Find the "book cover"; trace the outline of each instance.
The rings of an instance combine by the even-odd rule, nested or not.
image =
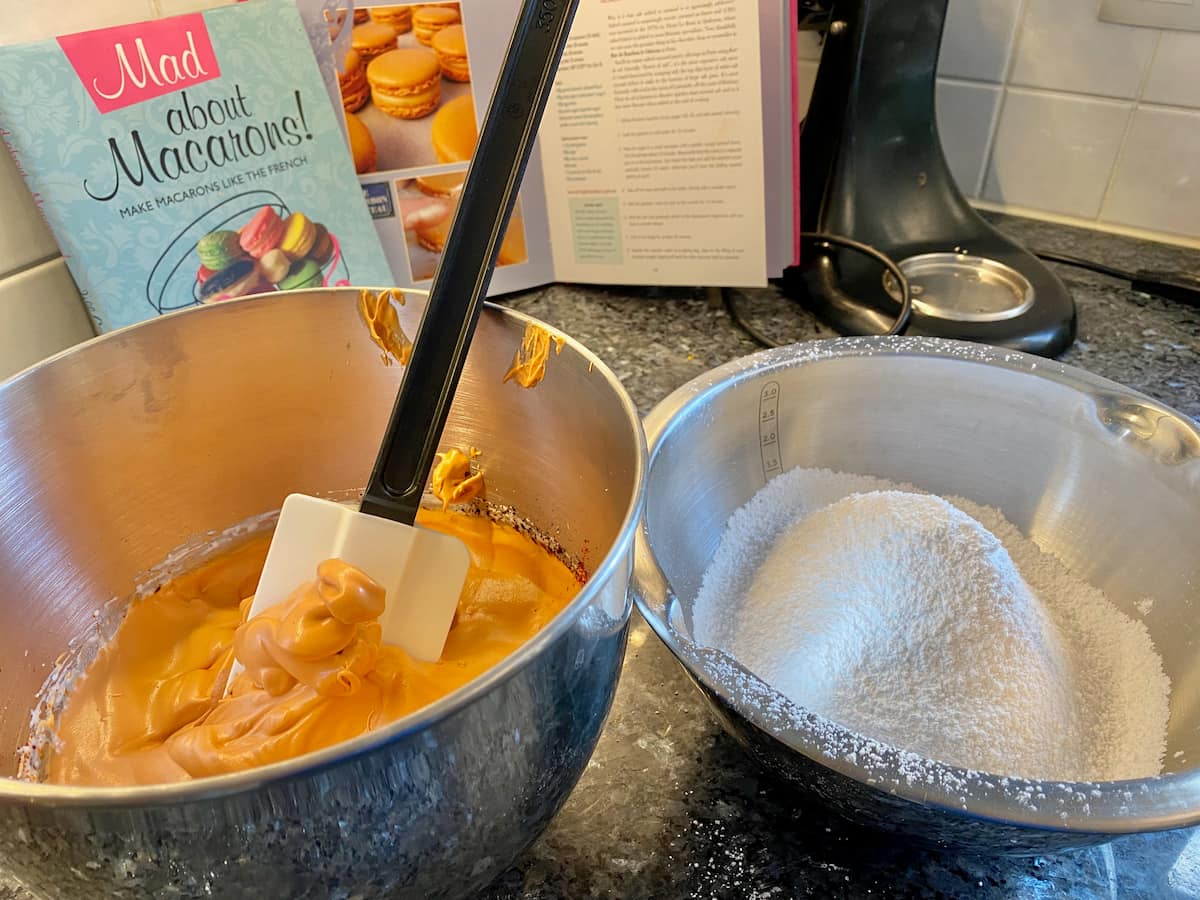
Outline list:
[[[0,132],[57,239],[98,331],[106,331],[179,309],[258,292],[330,285],[392,283],[388,265],[363,199],[345,141],[299,15],[291,0],[253,0],[236,6],[71,35],[32,44],[0,48]]]

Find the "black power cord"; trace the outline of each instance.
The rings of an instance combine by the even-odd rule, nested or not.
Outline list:
[[[1142,269],[1134,271],[1123,270],[1101,263],[1073,256],[1046,251],[1034,251],[1034,255],[1042,260],[1087,270],[1128,283],[1133,291],[1193,306],[1200,306],[1200,277],[1185,272]]]
[[[900,295],[900,308],[890,328],[883,335],[898,335],[907,327],[912,311],[912,299],[908,282],[900,268],[893,260],[871,246],[840,235],[821,232],[801,232],[801,240],[813,243],[817,249],[828,250],[833,246],[840,247],[869,256],[881,264],[891,275],[895,281]],[[783,346],[759,330],[742,316],[729,290],[723,290],[724,305],[732,323],[759,345],[768,348]]]

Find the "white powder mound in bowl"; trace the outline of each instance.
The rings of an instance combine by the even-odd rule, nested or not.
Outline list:
[[[696,643],[726,652],[793,701],[853,731],[945,763],[994,774],[1049,780],[1084,781],[1145,777],[1162,771],[1170,687],[1147,631],[1025,537],[996,510],[916,492],[880,480],[800,468],[775,479],[731,519],[694,605]]]

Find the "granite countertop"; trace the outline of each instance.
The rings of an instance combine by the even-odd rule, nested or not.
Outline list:
[[[761,771],[719,727],[683,671],[635,612],[623,674],[607,724],[591,762],[562,811],[538,840],[482,895],[481,900],[611,897],[630,898],[957,897],[1200,898],[1200,830],[1121,838],[1104,847],[1034,858],[1002,860],[936,852],[856,829]],[[603,358],[627,387],[643,415],[672,390],[706,370],[758,349],[700,289],[651,289],[554,285],[507,298],[506,302],[574,336]],[[1133,387],[1194,417],[1200,416],[1200,310],[1132,293],[1123,283],[1076,269],[1056,266],[1078,305],[1078,340],[1060,359]],[[1101,260],[1118,268],[1200,269],[1200,252],[1021,219],[993,216],[998,225],[1028,247]],[[781,341],[816,339],[834,334],[774,289],[736,291],[744,315]],[[0,900],[23,900],[27,894],[0,878]]]
[[[1200,896],[1200,837],[1189,831],[1123,838],[1101,848],[1020,860],[1000,860],[934,852],[852,828],[761,771],[719,727],[679,666],[635,612],[623,675],[607,725],[591,763],[563,810],[537,842],[483,895],[489,900],[505,898],[663,897],[743,898],[840,897],[1035,897],[1179,898]],[[731,324],[725,310],[710,308],[702,290],[603,288],[556,285],[509,298],[507,303],[573,335],[604,359],[626,385],[643,415],[672,390],[703,371],[759,348]],[[1200,310],[1136,294],[1121,282],[1078,269],[1054,266],[1078,302],[1078,339],[1061,359],[1144,392],[1194,417],[1200,416]],[[1050,224],[994,215],[997,224],[1028,247],[1086,257],[1121,268],[1200,269],[1200,252]],[[833,336],[807,313],[772,289],[737,292],[741,308],[760,329],[788,341]]]

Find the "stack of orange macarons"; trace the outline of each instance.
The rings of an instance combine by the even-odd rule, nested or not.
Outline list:
[[[464,94],[448,102],[439,109],[434,117],[431,128],[431,139],[435,153],[439,161],[443,163],[461,162],[470,160],[474,152],[478,134],[473,101],[469,94]]]
[[[368,63],[377,57],[396,48],[397,31],[390,25],[382,24],[376,22],[368,22],[361,25],[356,25],[351,31],[351,41],[353,50],[359,54],[362,59]]]
[[[431,46],[438,58],[443,75],[447,79],[459,82],[469,82],[470,78],[465,33],[462,24],[454,24],[446,27],[437,32],[432,39]]]
[[[346,116],[347,136],[356,172],[360,175],[375,171],[377,164],[377,151],[375,143],[370,131],[355,114],[349,113]]]
[[[369,89],[366,77],[366,71],[359,53],[352,49],[346,54],[344,71],[339,74],[339,82],[344,110],[349,113],[355,112],[365,105],[369,96]]]
[[[411,47],[392,50],[372,60],[367,69],[367,79],[370,86],[372,102],[383,112],[396,118],[413,119],[428,115],[436,109],[441,99],[441,70],[436,54],[424,48]]]
[[[414,179],[415,186],[423,193],[428,196],[441,199],[456,197],[460,193],[465,181],[465,172],[452,172],[448,173],[437,173],[418,176]]]
[[[453,7],[431,6],[419,6],[412,15],[412,27],[415,38],[424,45],[429,46],[437,32],[444,28],[461,22],[461,16],[456,3]]]
[[[408,33],[412,28],[412,6],[381,6],[370,8],[368,11],[371,21],[393,27],[397,34]]]
[[[514,210],[497,254],[496,265],[501,266],[511,265],[527,261],[528,257],[525,242],[523,222],[519,210]],[[414,235],[418,244],[429,252],[442,253],[448,238],[453,216],[448,216],[436,224],[415,228]],[[451,201],[457,206],[457,196]]]

